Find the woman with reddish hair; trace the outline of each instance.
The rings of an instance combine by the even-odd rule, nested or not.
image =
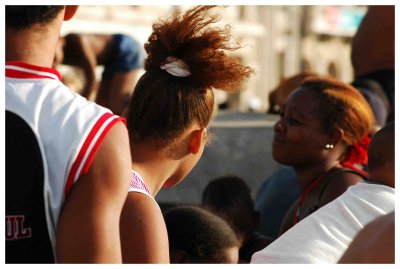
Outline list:
[[[126,112],[132,158],[131,188],[121,217],[121,236],[123,261],[130,263],[169,263],[168,237],[161,210],[153,198],[162,187],[171,187],[177,185],[192,169],[201,157],[205,145],[208,139],[207,128],[213,113],[214,103],[213,89],[220,89],[226,91],[237,91],[245,79],[254,72],[250,67],[244,66],[233,57],[229,56],[224,52],[239,49],[240,45],[231,43],[230,28],[211,28],[210,24],[217,22],[219,17],[206,15],[211,6],[198,6],[182,14],[176,11],[171,18],[153,24],[153,31],[144,47],[148,56],[145,62],[145,72],[136,85]]]
[[[367,148],[370,139],[369,135],[373,133],[374,123],[373,114],[367,102],[359,92],[349,85],[330,78],[319,78],[315,77],[306,80],[290,95],[281,109],[280,118],[274,126],[273,157],[277,162],[294,167],[300,188],[301,194],[299,198],[288,211],[281,225],[281,234],[319,208],[337,198],[350,186],[362,181],[368,174],[361,168],[367,163]]]

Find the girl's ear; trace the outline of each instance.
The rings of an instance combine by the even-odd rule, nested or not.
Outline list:
[[[199,129],[192,131],[189,144],[189,149],[190,153],[195,154],[197,154],[199,151],[202,145],[204,137],[206,132],[206,128],[202,128],[200,129]]]
[[[74,16],[78,9],[78,6],[76,5],[68,5],[65,7],[64,20],[64,21],[68,21],[69,20]]]

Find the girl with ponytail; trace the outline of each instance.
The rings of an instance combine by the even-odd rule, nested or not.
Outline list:
[[[153,198],[162,187],[174,187],[189,173],[199,160],[209,137],[207,130],[214,109],[214,89],[232,92],[239,90],[243,83],[253,72],[251,68],[243,65],[235,58],[228,55],[227,52],[239,49],[240,45],[232,42],[229,27],[221,28],[210,27],[220,18],[206,14],[213,6],[200,6],[191,9],[183,14],[177,11],[170,18],[154,23],[152,33],[144,47],[148,55],[145,61],[145,72],[136,85],[126,113],[127,123],[130,139],[132,162],[131,188],[121,217],[121,236],[123,261],[131,263],[169,263],[167,232],[160,208]]]

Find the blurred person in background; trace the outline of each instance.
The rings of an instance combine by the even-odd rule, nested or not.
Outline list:
[[[93,94],[96,103],[110,109],[116,114],[121,115],[127,106],[135,85],[139,69],[143,67],[144,53],[140,45],[136,40],[129,36],[124,34],[95,34],[69,33],[59,39],[53,65],[56,67],[61,64],[80,68],[84,72],[85,82],[81,95],[88,99],[92,99]],[[101,80],[99,86],[96,77],[96,66],[104,66]]]
[[[243,178],[236,176],[224,176],[211,180],[205,188],[202,195],[202,205],[203,207],[226,220],[232,227],[241,243],[239,254],[239,259],[240,263],[250,263],[251,257],[253,253],[262,249],[272,242],[272,239],[264,236],[257,232],[258,224],[259,226],[260,213],[254,209],[254,204],[250,188]]]
[[[238,263],[239,249],[240,244],[234,232],[226,221],[214,214],[202,208],[191,206],[178,206],[167,211],[164,216],[168,233],[170,257],[171,263],[192,263],[190,264],[206,263],[210,264],[217,263],[234,264]]]
[[[274,114],[279,114],[281,110],[281,107],[286,100],[290,93],[294,91],[304,80],[308,78],[318,76],[314,73],[310,72],[302,72],[295,75],[288,77],[282,78],[279,84],[269,93],[268,97],[269,103],[269,107],[267,113]]]
[[[262,234],[274,240],[279,236],[282,222],[288,210],[299,197],[301,195],[296,173],[293,167],[289,166],[281,166],[269,177],[261,184],[256,194],[254,205],[255,208],[260,214],[259,226],[257,230]]]
[[[394,26],[395,28],[394,5],[387,5],[385,6],[369,6],[368,10],[352,40],[351,62],[352,62],[355,77],[352,85],[360,90],[371,106],[375,115],[376,123],[381,126],[388,122],[387,118],[391,116],[394,120],[394,100],[395,78],[395,40],[394,42],[395,35]]]

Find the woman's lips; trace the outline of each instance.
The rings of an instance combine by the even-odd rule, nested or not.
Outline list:
[[[285,141],[282,137],[274,136],[273,139],[273,144],[281,144],[285,143]]]

